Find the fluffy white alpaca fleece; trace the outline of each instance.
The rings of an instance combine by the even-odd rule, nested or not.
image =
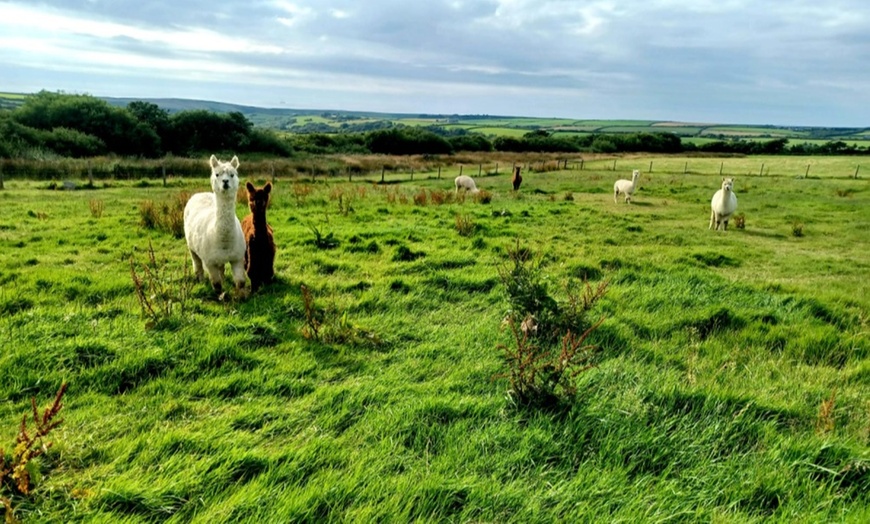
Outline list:
[[[454,183],[455,183],[456,193],[461,189],[475,193],[479,192],[473,179],[466,175],[461,175],[456,177]]]
[[[637,185],[637,181],[640,175],[639,170],[633,170],[632,176],[632,180],[621,179],[616,181],[614,185],[614,203],[618,202],[617,198],[620,193],[624,194],[626,204],[631,202],[631,197],[636,189]]]
[[[228,162],[221,162],[213,154],[210,158],[212,192],[194,194],[186,204],[184,212],[184,226],[186,242],[190,252],[197,279],[203,279],[203,268],[208,271],[210,280],[215,290],[221,293],[225,264],[230,263],[236,289],[240,291],[244,288],[246,280],[244,264],[246,245],[243,233],[235,211],[235,205],[239,184],[238,173],[239,159],[235,156]]]
[[[709,229],[723,230],[727,230],[728,221],[737,209],[737,198],[733,191],[733,178],[723,178],[721,189],[716,192],[712,198],[711,203],[711,215]]]

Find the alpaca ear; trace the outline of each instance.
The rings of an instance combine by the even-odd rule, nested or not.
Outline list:
[[[253,184],[249,181],[247,183],[246,181],[246,186],[248,193],[252,194],[255,193],[255,188]]]
[[[230,162],[231,166],[235,169],[237,169],[239,166],[239,160],[237,156],[233,156],[233,157]]]
[[[209,162],[211,168],[214,169],[216,168],[219,162],[216,156],[215,155],[211,155]]]
[[[265,186],[263,187],[263,191],[267,194],[269,194],[271,192],[272,186],[270,182],[267,182]]]

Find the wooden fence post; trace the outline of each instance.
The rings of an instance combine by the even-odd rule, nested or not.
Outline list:
[[[810,169],[810,164],[807,164],[806,170],[805,173],[805,178],[808,178],[808,174]]]
[[[719,175],[720,177],[722,174],[724,162],[720,162],[720,166]]]
[[[684,175],[687,174],[687,167],[688,163],[686,160],[684,167]]]
[[[653,169],[653,163],[654,162],[650,161],[648,173],[652,173]]]
[[[87,166],[89,185],[93,187],[93,181],[92,166],[90,160],[87,161]]]
[[[0,166],[0,190],[3,190],[4,188],[3,169],[3,167],[1,163]]]
[[[414,179],[414,170],[412,166],[410,169],[410,180],[413,181]]]
[[[271,177],[271,182],[274,184],[276,180],[275,177],[275,170],[274,163],[270,163]]]
[[[860,164],[856,166],[855,175],[854,173],[854,178],[857,179],[858,177],[859,170],[860,168]],[[0,187],[2,187],[1,185]]]
[[[464,166],[460,165],[460,169],[459,173],[460,177],[462,175],[463,167]]]
[[[498,172],[498,163],[496,163],[495,166],[495,173],[497,176]]]
[[[615,158],[613,161],[613,166],[612,170],[615,171],[616,171],[616,162],[617,162]]]
[[[581,158],[580,161],[580,170],[584,170],[584,159]]]
[[[441,177],[441,167],[439,164],[438,171],[438,178],[440,181]]]
[[[381,177],[380,183],[384,183],[384,180],[385,166],[382,166]]]
[[[762,163],[761,166],[759,176],[763,176],[764,168],[764,163]]]
[[[163,185],[165,187],[167,186],[166,171],[165,164],[161,162],[161,169]]]
[[[482,164],[479,164],[479,168],[478,177],[481,177],[482,169]]]

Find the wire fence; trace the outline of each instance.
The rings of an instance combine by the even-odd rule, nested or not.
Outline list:
[[[419,180],[450,179],[460,175],[475,177],[511,175],[518,166],[522,172],[542,173],[555,171],[602,172],[630,172],[636,169],[644,174],[695,175],[825,178],[860,178],[864,157],[674,157],[666,156],[644,157],[597,157],[506,159],[500,161],[458,162],[452,157],[335,157],[294,160],[283,159],[245,161],[241,170],[246,178],[276,181],[280,179],[319,181],[362,181],[376,183],[395,183]],[[26,160],[0,159],[0,189],[4,189],[4,182],[13,179],[50,181],[59,187],[68,187],[83,183],[93,185],[96,180],[162,180],[165,186],[171,179],[206,177],[209,171],[202,159],[172,158],[153,160],[125,160],[101,158],[95,159]]]

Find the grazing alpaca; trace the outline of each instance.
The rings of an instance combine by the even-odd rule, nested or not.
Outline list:
[[[203,279],[203,267],[208,271],[210,280],[216,292],[221,295],[225,264],[230,263],[232,270],[233,278],[237,292],[242,292],[246,282],[244,265],[245,247],[245,240],[235,211],[236,197],[239,185],[237,169],[240,162],[235,155],[230,162],[221,162],[213,154],[210,159],[212,192],[193,194],[184,208],[184,228],[186,240],[191,256],[195,273],[197,279]]]
[[[251,283],[251,292],[256,291],[261,285],[270,283],[274,277],[274,262],[276,250],[274,242],[272,228],[267,224],[266,211],[268,206],[272,187],[271,183],[266,183],[262,189],[257,189],[248,181],[246,187],[248,194],[248,200],[251,213],[242,220],[241,226],[247,246],[247,250],[245,254],[245,267]]]
[[[461,175],[456,177],[454,182],[456,191],[458,193],[460,189],[464,189],[473,193],[479,192],[473,179],[466,175]]]
[[[733,192],[733,178],[723,178],[721,189],[716,192],[711,201],[711,215],[709,229],[721,230],[727,230],[728,221],[737,209],[737,200],[736,196]]]
[[[639,170],[634,170],[632,174],[632,179],[631,181],[624,179],[617,180],[614,185],[614,202],[618,203],[617,196],[622,192],[625,196],[625,202],[630,204],[632,194],[634,193],[637,187],[637,181],[640,174]]]
[[[514,166],[514,173],[511,180],[514,192],[519,189],[523,179],[521,175],[521,166]]]

